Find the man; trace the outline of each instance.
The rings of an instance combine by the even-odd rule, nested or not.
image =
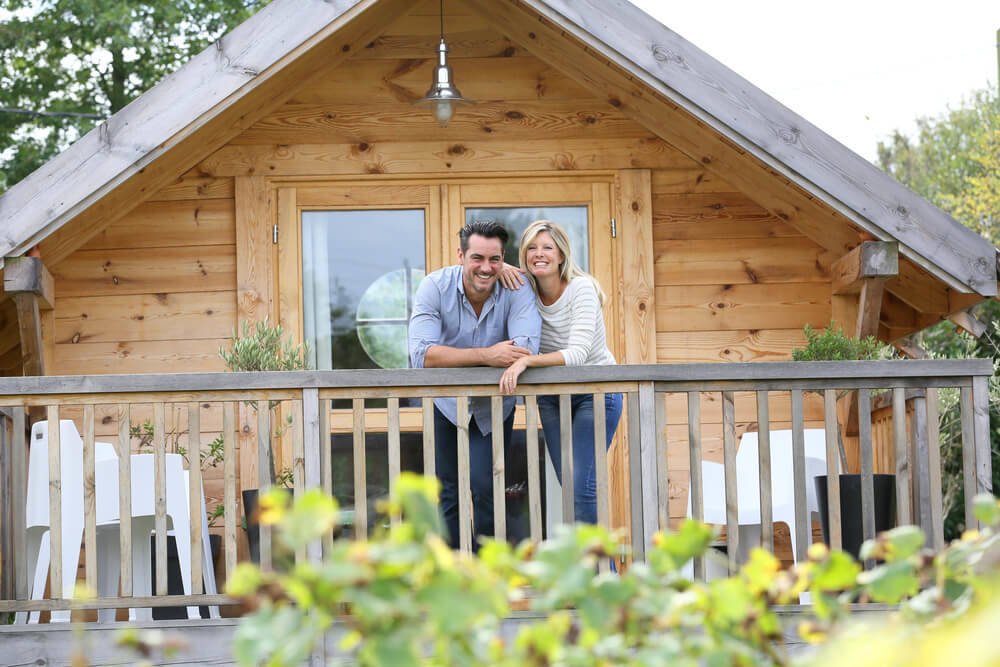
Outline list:
[[[412,366],[416,368],[481,366],[508,367],[518,358],[538,352],[541,323],[532,290],[507,290],[497,283],[503,260],[503,248],[508,238],[507,231],[499,223],[482,221],[468,224],[460,232],[459,263],[431,273],[421,282],[416,295],[409,330],[409,348]],[[476,538],[494,535],[492,480],[492,450],[490,398],[471,398],[469,431],[470,473]],[[436,471],[442,485],[441,505],[452,548],[459,547],[456,400],[437,398],[435,402],[435,449]],[[514,399],[508,396],[504,401],[504,442],[509,444],[513,427]]]

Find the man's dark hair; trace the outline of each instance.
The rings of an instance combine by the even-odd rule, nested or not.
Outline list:
[[[499,223],[491,220],[483,220],[481,221],[474,221],[465,225],[459,232],[460,242],[460,246],[463,253],[468,252],[469,242],[469,238],[473,235],[478,235],[485,238],[498,238],[501,242],[501,255],[503,251],[503,247],[507,244],[509,237],[507,230]]]

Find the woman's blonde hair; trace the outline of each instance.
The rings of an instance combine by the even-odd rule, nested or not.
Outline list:
[[[560,265],[559,274],[561,280],[567,284],[579,276],[588,278],[592,283],[596,292],[601,306],[605,304],[606,296],[596,279],[577,265],[572,257],[570,242],[568,235],[562,227],[556,223],[549,220],[537,220],[529,225],[522,234],[519,247],[519,266],[526,271],[527,277],[537,294],[538,288],[534,277],[527,269],[526,260],[527,246],[542,232],[548,232],[564,259]]]

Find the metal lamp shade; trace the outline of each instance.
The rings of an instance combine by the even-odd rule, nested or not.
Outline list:
[[[452,83],[452,71],[447,62],[447,45],[442,38],[438,48],[439,61],[434,71],[433,81],[426,95],[414,104],[432,107],[440,126],[445,128],[452,117],[454,104],[468,104],[472,102],[463,97],[460,92]]]

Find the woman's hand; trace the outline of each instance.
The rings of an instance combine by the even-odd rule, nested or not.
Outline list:
[[[519,376],[525,369],[527,365],[523,358],[516,361],[504,371],[499,383],[499,388],[502,394],[512,395],[517,387],[517,380]]]
[[[517,290],[524,284],[525,280],[523,276],[525,272],[521,269],[515,266],[510,265],[505,262],[502,267],[499,273],[499,280],[504,287],[508,289]]]

